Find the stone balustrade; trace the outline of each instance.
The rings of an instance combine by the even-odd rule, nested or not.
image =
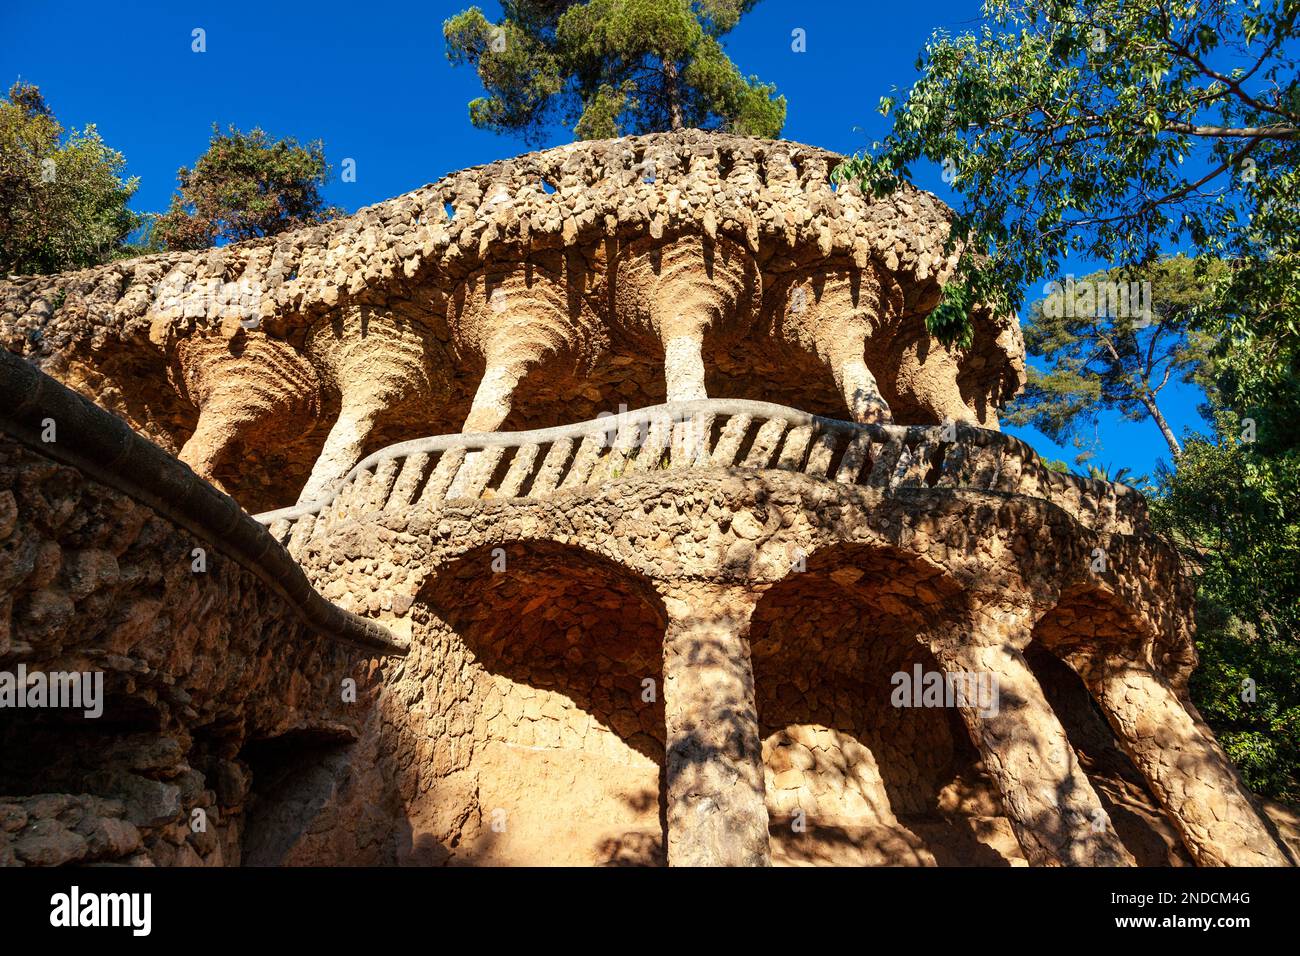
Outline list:
[[[1083,525],[1103,534],[1133,534],[1146,518],[1141,494],[1123,485],[1050,471],[1026,443],[1000,433],[963,424],[909,427],[837,421],[769,403],[744,400],[706,399],[662,405],[559,427],[519,432],[445,435],[400,443],[371,454],[353,468],[337,488],[319,500],[256,515],[293,554],[305,539],[328,532],[329,527],[370,514],[401,509],[433,510],[447,502],[488,499],[543,499],[569,489],[643,474],[706,468],[775,469],[802,473],[822,480],[873,487],[892,493],[907,488],[956,488],[1048,499]]]

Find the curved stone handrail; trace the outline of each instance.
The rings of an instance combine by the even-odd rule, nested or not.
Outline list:
[[[77,468],[87,475],[139,501],[236,560],[278,593],[313,630],[381,655],[403,655],[407,650],[380,624],[334,606],[313,589],[300,567],[259,522],[245,513],[235,501],[195,475],[192,470],[132,430],[126,423],[38,370],[28,362],[0,349],[0,431],[44,455]],[[41,436],[50,420],[54,425],[54,441],[45,441]]]
[[[733,399],[705,399],[660,405],[580,423],[529,431],[445,435],[402,442],[372,453],[353,468],[331,494],[309,503],[255,515],[293,553],[308,538],[339,522],[367,514],[411,508],[430,510],[448,501],[493,498],[539,499],[565,490],[634,473],[709,467],[795,470],[825,480],[887,489],[931,487],[992,491],[1047,499],[1098,532],[1131,534],[1146,521],[1142,495],[1124,485],[1052,472],[1026,443],[1002,433],[957,423],[944,426],[901,426],[853,423],[819,416],[767,402]]]

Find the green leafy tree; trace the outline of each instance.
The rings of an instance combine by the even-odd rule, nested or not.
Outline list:
[[[130,251],[126,237],[143,225],[146,218],[126,208],[138,186],[137,178],[124,178],[125,162],[122,154],[107,147],[92,124],[81,131],[62,129],[37,87],[19,81],[10,88],[7,98],[0,101],[0,273],[50,273],[98,265]]]
[[[1190,681],[1193,699],[1245,780],[1255,792],[1300,805],[1300,661],[1300,645],[1275,630],[1250,623],[1218,603],[1204,587],[1199,592],[1197,609],[1199,664]]]
[[[443,23],[449,61],[474,66],[488,95],[469,103],[470,120],[476,127],[520,135],[536,143],[553,121],[569,124],[580,139],[595,139],[688,127],[719,128],[752,136],[777,137],[785,121],[785,97],[774,97],[776,87],[742,75],[723,50],[720,40],[758,0],[590,0],[584,3],[559,0],[504,0],[502,20],[492,24],[476,6]]]
[[[1175,543],[1197,575],[1197,642],[1202,664],[1192,677],[1192,696],[1253,789],[1277,798],[1300,803],[1300,560],[1300,383],[1300,350],[1297,346],[1297,265],[1294,242],[1279,236],[1254,264],[1235,268],[1219,279],[1202,325],[1213,334],[1212,376],[1205,382],[1215,425],[1211,434],[1188,439],[1175,470],[1165,469],[1152,509],[1153,518]]]
[[[917,64],[921,77],[903,97],[883,97],[880,110],[894,119],[886,140],[845,164],[839,175],[857,178],[879,194],[888,193],[921,159],[941,164],[960,202],[952,239],[965,243],[957,274],[929,319],[930,329],[945,340],[967,341],[972,301],[1015,309],[1026,286],[1057,273],[1067,254],[1127,266],[1153,262],[1164,250],[1189,240],[1204,254],[1258,264],[1271,239],[1300,227],[1293,172],[1300,129],[1300,77],[1293,43],[1300,1],[1264,0],[1234,3],[1161,2],[1153,6],[1109,0],[987,0],[989,23],[976,32],[932,36]]]
[[[179,188],[167,213],[159,218],[152,234],[168,250],[207,248],[222,240],[233,242],[271,235],[334,218],[341,211],[325,204],[319,191],[327,181],[329,170],[321,141],[301,145],[291,137],[274,141],[259,128],[245,134],[232,126],[224,134],[214,125],[210,147],[191,169],[182,167],[178,172]]]
[[[1192,323],[1213,300],[1215,285],[1225,268],[1220,263],[1206,263],[1199,270],[1195,261],[1179,255],[1143,268],[1103,270],[1074,281],[1048,283],[1048,296],[1033,303],[1023,326],[1028,352],[1049,362],[1046,371],[1030,366],[1026,389],[1009,408],[1006,418],[1016,424],[1034,426],[1058,444],[1079,440],[1081,427],[1096,425],[1100,411],[1117,411],[1131,422],[1149,419],[1156,424],[1174,459],[1182,453],[1181,445],[1160,407],[1161,392],[1172,381],[1205,383],[1212,340]]]
[[[1186,443],[1176,471],[1164,471],[1160,493],[1152,502],[1153,519],[1174,541],[1197,576],[1197,643],[1201,663],[1192,680],[1193,698],[1252,788],[1279,799],[1300,802],[1300,583],[1300,452],[1297,448],[1294,401],[1254,407],[1255,418],[1243,418],[1226,407],[1218,412],[1213,436],[1195,436]],[[1258,356],[1232,354],[1225,361],[1229,367],[1267,362]],[[1223,385],[1232,385],[1233,373],[1223,373]]]

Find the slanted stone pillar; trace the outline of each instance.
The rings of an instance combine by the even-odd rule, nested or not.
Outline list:
[[[478,386],[471,408],[462,429],[463,433],[495,432],[510,414],[515,389],[527,370],[529,362],[523,359],[512,359],[502,355],[488,355],[488,364]]]
[[[1080,675],[1105,713],[1120,743],[1168,814],[1198,864],[1225,866],[1284,866],[1292,864],[1260,816],[1234,768],[1209,731],[1163,677],[1144,663],[1076,650],[1064,656]]]
[[[829,368],[853,421],[861,423],[889,423],[892,419],[891,412],[865,359],[867,343],[877,325],[876,317],[881,305],[881,290],[878,280],[868,271],[859,269],[831,268],[787,279],[788,284],[778,292],[784,313],[779,332],[791,345],[805,349],[812,347],[820,360]]]
[[[837,386],[840,390],[853,421],[860,423],[890,423],[892,419],[889,407],[865,361],[866,334],[861,330],[855,329],[833,343],[826,343],[825,351]]]
[[[299,503],[310,503],[330,493],[362,457],[375,427],[401,407],[428,407],[445,388],[445,383],[435,382],[431,354],[435,348],[433,331],[424,324],[390,310],[356,304],[340,310],[316,322],[306,333],[305,349],[340,396],[340,411],[299,497]]]
[[[770,866],[763,765],[748,635],[755,597],[736,589],[695,585],[668,587],[663,596],[670,619],[664,643],[664,696],[666,729],[667,851],[669,866]]]
[[[929,638],[929,647],[946,672],[993,676],[998,686],[994,707],[982,708],[970,701],[958,701],[960,713],[991,777],[1000,790],[1007,816],[1030,865],[1131,866],[1135,862],[1119,839],[1097,795],[1080,766],[1077,756],[1021,652],[1030,637],[1028,614],[1016,611],[1010,617],[987,612],[975,616],[969,626],[939,628]]]
[[[379,417],[388,408],[387,396],[376,392],[368,393],[357,387],[344,390],[340,412],[327,437],[310,475],[299,495],[299,503],[311,503],[331,492],[362,457],[366,442]]]

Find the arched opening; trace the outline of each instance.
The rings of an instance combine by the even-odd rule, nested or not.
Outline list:
[[[425,586],[412,609],[413,646],[394,696],[403,709],[388,716],[398,724],[399,786],[408,809],[409,846],[398,849],[399,861],[466,864],[654,865],[663,862],[664,826],[661,784],[664,743],[661,647],[667,616],[649,583],[614,562],[582,549],[546,542],[513,543],[476,549],[443,567]]]
[[[774,863],[792,865],[1005,865],[1021,856],[995,790],[981,766],[956,708],[916,700],[902,707],[894,691],[903,683],[941,673],[942,668],[917,638],[923,627],[943,616],[958,587],[937,569],[899,551],[862,546],[838,546],[818,552],[766,594],[755,609],[751,629],[757,705],[763,746]]]
[[[1059,655],[1076,645],[1086,645],[1104,653],[1137,653],[1140,626],[1113,597],[1094,588],[1067,593],[1036,625],[1033,639],[1025,651],[1025,658],[1079,758],[1080,764],[1098,795],[1121,840],[1140,866],[1183,866],[1193,862],[1146,781],[1119,744],[1106,717],[1077,673]]]
[[[249,788],[243,814],[241,861],[244,866],[319,865],[378,865],[386,862],[387,841],[357,839],[365,833],[388,833],[394,809],[385,793],[351,768],[356,742],[350,733],[303,728],[271,738],[248,741],[239,752],[239,760],[247,769]],[[353,799],[352,789],[369,789],[361,799]]]

